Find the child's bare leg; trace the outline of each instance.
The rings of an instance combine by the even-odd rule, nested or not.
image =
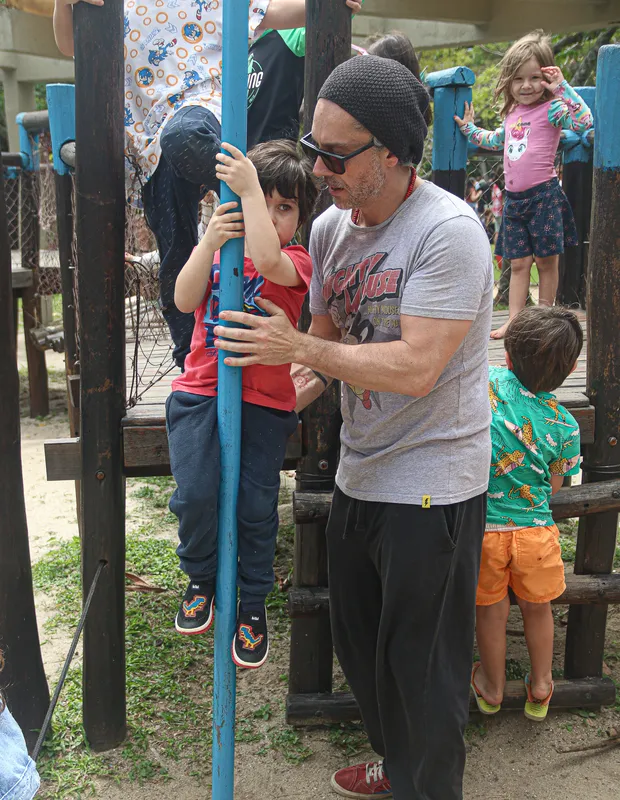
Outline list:
[[[476,607],[476,635],[481,663],[475,674],[475,685],[486,701],[492,705],[496,705],[502,702],[506,678],[505,673],[506,649],[506,625],[510,608],[509,599],[507,595],[503,600],[492,605]]]
[[[542,305],[552,306],[555,301],[559,279],[559,255],[549,256],[550,257],[541,258],[537,257],[536,262],[539,275],[539,304]]]
[[[537,699],[543,700],[547,697],[551,689],[552,679],[552,668],[554,629],[553,617],[550,603],[532,603],[517,597],[523,618],[525,637],[531,663],[530,683],[533,696]]]
[[[524,258],[515,259],[511,261],[511,273],[509,289],[509,321],[521,310],[525,307],[529,291],[531,266],[533,262],[533,257],[529,256]],[[496,339],[500,339],[504,337],[508,324],[506,323],[499,328],[491,332],[491,338]]]

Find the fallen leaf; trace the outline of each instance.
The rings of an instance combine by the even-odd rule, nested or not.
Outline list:
[[[130,572],[126,572],[125,575],[130,584],[126,586],[126,591],[135,591],[147,593],[161,593],[165,591],[163,588],[152,585],[139,576]]]

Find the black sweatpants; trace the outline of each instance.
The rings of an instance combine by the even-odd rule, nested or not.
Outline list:
[[[357,700],[372,748],[384,758],[395,800],[461,800],[465,754],[463,734],[468,717],[469,684],[473,653],[476,590],[486,512],[486,493],[454,505],[426,507],[353,500],[336,488],[327,529],[331,620],[336,654]]]

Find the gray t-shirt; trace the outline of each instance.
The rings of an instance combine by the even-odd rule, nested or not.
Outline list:
[[[463,201],[426,181],[383,224],[366,228],[353,225],[350,212],[331,207],[313,224],[310,247],[314,268],[309,304],[313,315],[330,315],[348,345],[393,341],[401,338],[400,315],[474,321],[467,335],[428,395],[418,398],[392,393],[367,390],[362,386],[342,385],[342,409],[341,456],[336,481],[341,490],[350,497],[368,501],[428,505],[459,503],[487,490],[491,449],[489,431],[491,415],[488,397],[488,344],[491,322],[493,287],[492,257],[487,237],[476,216]]]

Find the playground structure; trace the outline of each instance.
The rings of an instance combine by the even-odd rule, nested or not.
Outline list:
[[[47,444],[48,478],[80,480],[84,599],[94,586],[95,598],[84,628],[84,725],[90,745],[101,750],[119,745],[126,732],[124,636],[125,476],[168,474],[169,466],[161,395],[148,394],[128,410],[126,359],[125,220],[122,103],[122,17],[119,2],[109,2],[93,16],[86,6],[77,6],[75,117],[73,126],[72,87],[50,87],[50,115],[56,186],[60,273],[62,280],[65,349],[71,397],[75,398],[71,439]],[[614,701],[615,687],[601,674],[607,604],[620,602],[620,575],[611,574],[620,502],[620,461],[616,447],[620,432],[620,254],[614,251],[613,221],[620,209],[617,185],[620,157],[612,89],[620,71],[620,46],[611,46],[600,51],[594,153],[593,235],[588,258],[588,382],[558,394],[580,423],[584,448],[584,485],[564,488],[553,502],[555,518],[581,517],[575,572],[559,602],[570,604],[564,681],[558,681],[554,707],[597,706]],[[292,623],[287,719],[292,723],[327,722],[358,718],[353,697],[332,692],[333,654],[330,627],[324,534],[338,458],[339,405],[338,388],[333,386],[303,414],[302,439],[290,443],[287,465],[297,465],[295,571],[289,601]],[[465,139],[456,134],[452,117],[470,97],[474,74],[463,67],[428,76],[434,94],[433,181],[458,195],[463,196],[468,154]],[[304,128],[309,129],[318,91],[331,69],[350,54],[351,21],[346,8],[313,0],[308,3]],[[27,729],[39,727],[45,711],[44,677],[37,674],[28,719],[19,721]],[[573,262],[565,258],[563,290],[580,293],[587,246]],[[584,199],[592,144],[589,137],[574,144],[581,156],[579,177],[585,192],[575,189],[573,197]],[[39,642],[32,636],[23,646],[22,674],[29,675],[28,663],[40,661]],[[523,689],[511,684],[504,706],[522,705]],[[0,584],[10,589],[16,577],[3,569],[4,558],[0,557]],[[12,563],[25,566],[28,549],[20,548]],[[32,131],[43,122],[27,115],[22,123]],[[26,534],[24,521],[11,535],[20,542]],[[580,216],[585,244],[588,218],[585,208]],[[565,188],[569,193],[570,162],[565,160]],[[28,630],[34,622],[34,611],[24,622]],[[19,579],[28,584],[28,575],[22,568]]]

